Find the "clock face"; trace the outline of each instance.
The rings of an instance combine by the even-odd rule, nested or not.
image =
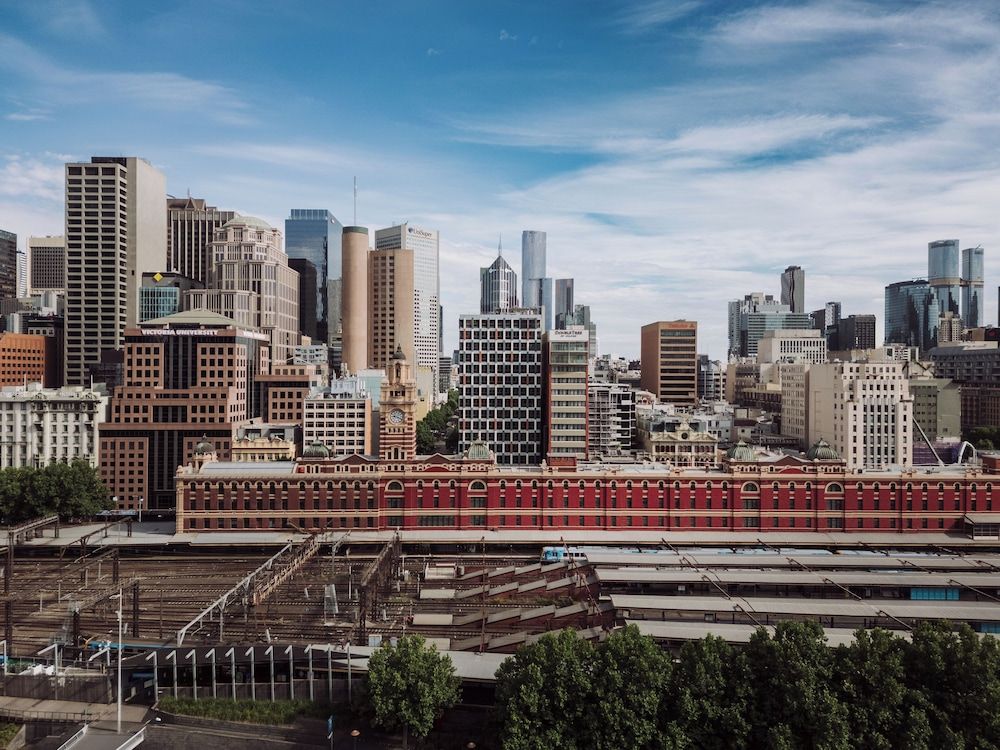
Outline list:
[[[389,414],[389,421],[393,424],[402,424],[405,418],[404,412],[399,409],[393,409]]]

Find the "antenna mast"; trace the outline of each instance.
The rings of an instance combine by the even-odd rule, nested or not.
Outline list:
[[[357,225],[357,178],[355,175],[354,180],[353,190],[354,204],[354,213],[353,222],[356,227]]]

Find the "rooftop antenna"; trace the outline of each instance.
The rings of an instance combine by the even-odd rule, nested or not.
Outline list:
[[[355,175],[354,180],[353,188],[354,206],[354,218],[353,216],[354,225],[357,226],[357,178]]]
[[[498,256],[502,258],[502,233],[499,234],[498,247]]]

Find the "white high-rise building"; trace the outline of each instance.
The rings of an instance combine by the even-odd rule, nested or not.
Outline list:
[[[526,312],[488,315],[462,315],[459,320],[460,451],[465,452],[474,442],[483,441],[494,451],[499,464],[533,465],[540,462],[542,451],[542,315]]]
[[[0,468],[23,467],[38,468],[57,461],[87,460],[94,467],[98,463],[98,425],[105,421],[108,403],[108,395],[79,387],[53,389],[43,388],[40,383],[31,383],[25,386],[0,388],[0,432],[5,436],[0,449]]]
[[[433,375],[432,382],[436,388],[439,364],[440,330],[439,231],[428,230],[405,223],[375,231],[375,250],[412,250],[413,277],[413,343],[416,368],[429,368]],[[390,342],[388,351],[393,352],[398,342]],[[384,367],[386,362],[374,361],[375,367]]]
[[[801,362],[812,364],[821,363],[827,360],[827,342],[823,332],[815,329],[790,329],[766,330],[758,342],[757,360],[761,363],[778,363]]]
[[[813,443],[821,438],[827,440],[846,462],[848,469],[879,470],[892,466],[908,466],[912,464],[912,434],[913,400],[903,365],[896,363],[861,363],[835,362],[810,366],[808,373],[808,443]]]
[[[125,329],[138,323],[138,298],[143,273],[163,270],[166,264],[167,222],[165,179],[163,174],[144,159],[133,157],[92,157],[90,163],[70,163],[65,166],[66,190],[65,219],[66,260],[66,297],[64,354],[65,382],[69,385],[82,385],[88,382],[91,367],[100,363],[102,352],[124,349]]]
[[[609,457],[625,455],[631,450],[636,430],[636,410],[635,391],[630,387],[622,384],[612,383],[590,382],[588,386],[587,408],[588,412],[588,452],[592,458]]]
[[[373,455],[372,439],[373,433],[372,403],[363,380],[356,376],[333,380],[329,387],[316,389],[304,400],[303,415],[303,444],[306,448],[318,444],[325,446],[332,456],[359,455]]]

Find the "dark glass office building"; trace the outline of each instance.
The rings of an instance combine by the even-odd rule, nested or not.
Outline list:
[[[885,287],[885,332],[884,340],[886,344],[901,344],[919,347],[926,350],[936,346],[936,338],[938,309],[935,295],[927,281],[922,279],[897,282]]]
[[[327,209],[291,209],[289,218],[285,222],[285,250],[290,260],[298,258],[311,262],[316,268],[315,303],[315,332],[301,331],[313,337],[314,343],[331,344],[331,350],[339,350],[341,330],[340,288],[342,276],[342,224]]]

